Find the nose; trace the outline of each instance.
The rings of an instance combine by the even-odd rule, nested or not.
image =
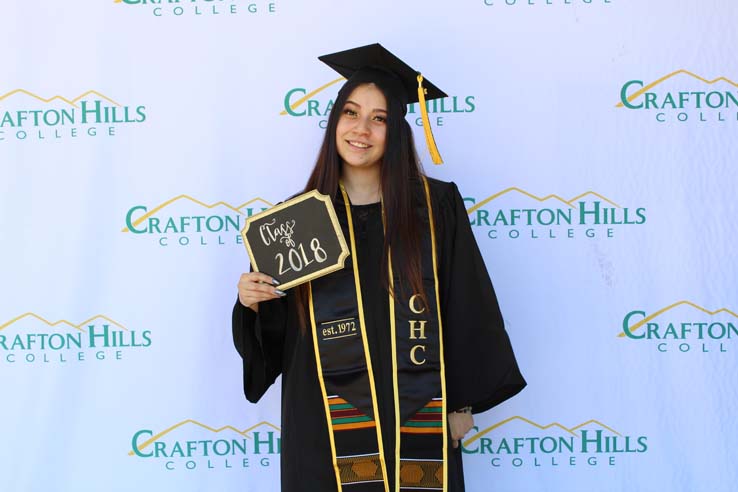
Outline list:
[[[357,133],[364,134],[368,134],[369,132],[369,123],[368,118],[362,117],[361,117],[356,120],[356,124],[354,128]]]

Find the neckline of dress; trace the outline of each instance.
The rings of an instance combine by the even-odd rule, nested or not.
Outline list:
[[[372,203],[359,205],[351,203],[351,207],[353,208],[360,209],[364,209],[375,208],[381,206],[381,201],[380,201]]]

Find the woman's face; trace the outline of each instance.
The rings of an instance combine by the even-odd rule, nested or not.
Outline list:
[[[345,165],[355,167],[365,167],[380,166],[385,150],[387,107],[386,99],[381,91],[373,84],[364,84],[355,88],[348,98],[341,112],[336,129],[336,142],[338,153]]]

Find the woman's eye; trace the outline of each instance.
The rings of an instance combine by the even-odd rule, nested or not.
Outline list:
[[[351,109],[347,108],[343,110],[343,113],[348,116],[355,116],[357,115],[356,111],[355,111]]]
[[[386,122],[386,117],[377,115],[379,116],[377,116],[374,117],[374,120],[379,122],[384,123]]]

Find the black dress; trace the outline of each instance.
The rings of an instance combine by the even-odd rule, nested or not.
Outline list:
[[[475,414],[484,411],[518,393],[526,384],[519,370],[505,329],[491,281],[471,230],[463,201],[455,184],[429,179],[436,224],[439,285],[444,338],[447,396],[447,409],[452,410],[471,405]],[[249,401],[256,403],[281,373],[282,377],[281,424],[282,428],[281,473],[282,492],[329,491],[337,491],[322,397],[316,370],[313,340],[309,334],[301,335],[293,296],[289,294],[284,298],[260,303],[258,314],[236,301],[232,321],[234,343],[243,360],[245,395]],[[393,489],[395,440],[391,349],[388,296],[380,278],[383,242],[381,206],[377,204],[351,206],[354,224],[367,336],[373,366],[388,475]],[[461,449],[449,447],[448,468],[449,492],[464,492]]]

